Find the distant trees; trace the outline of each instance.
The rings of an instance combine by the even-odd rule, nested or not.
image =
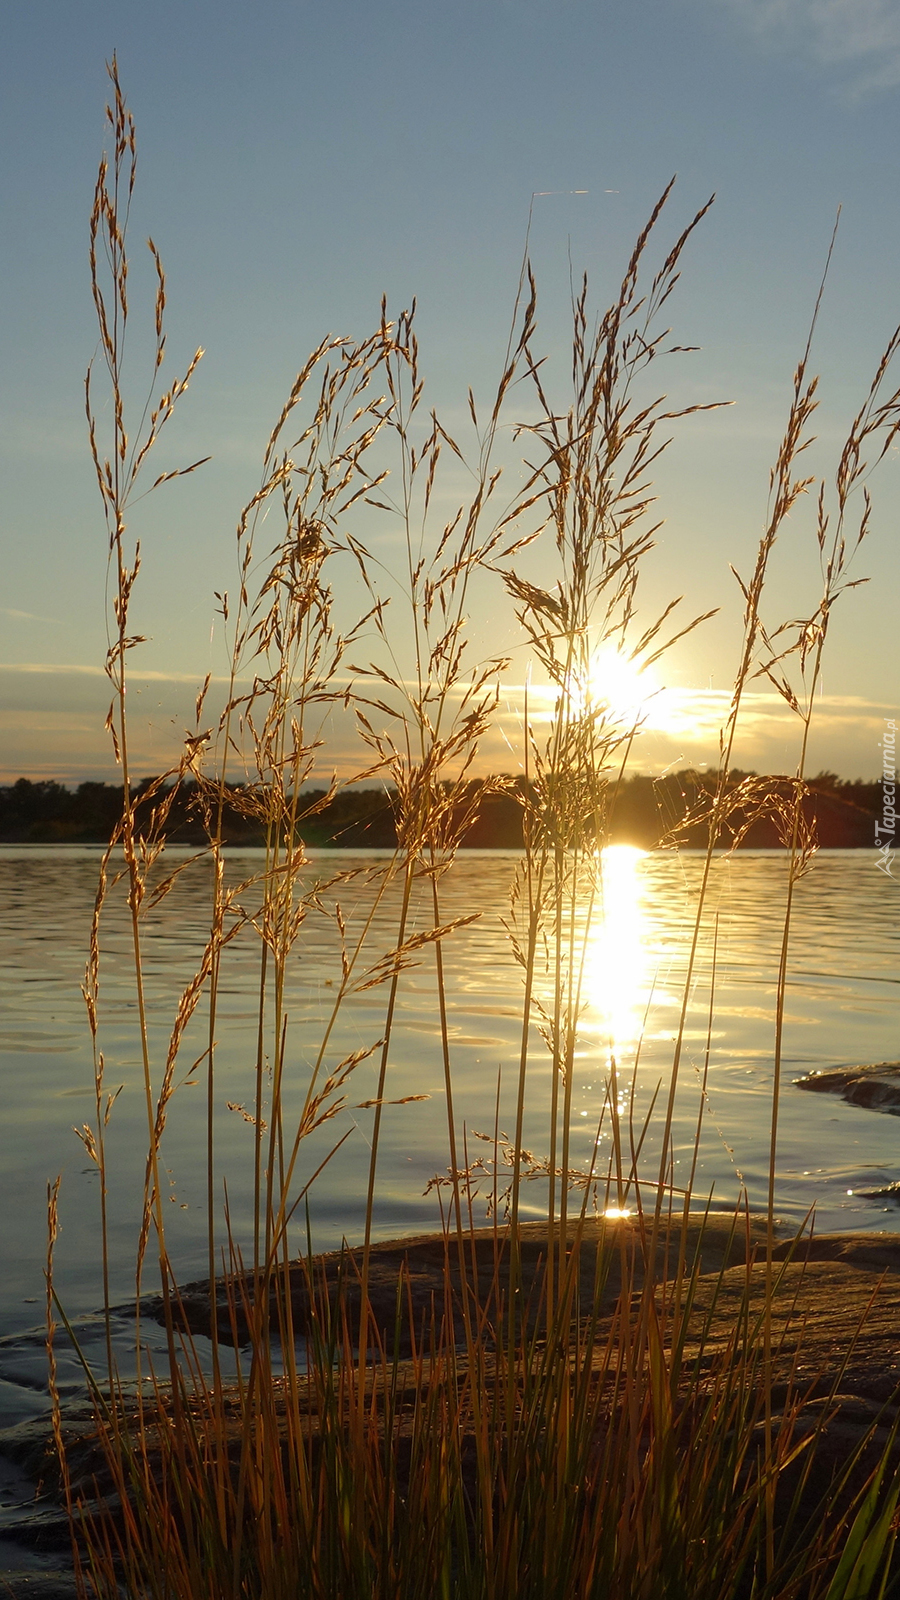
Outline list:
[[[613,809],[610,830],[613,839],[653,848],[667,830],[674,830],[679,842],[689,847],[704,847],[707,842],[707,824],[702,820],[705,802],[714,790],[717,774],[686,769],[659,779],[638,776],[623,784]],[[873,845],[876,814],[880,801],[880,785],[859,780],[847,781],[828,771],[809,780],[803,806],[806,822],[814,826],[819,845],[824,848],[861,848]],[[778,800],[787,801],[792,780],[774,775],[760,780],[756,773],[733,769],[729,776],[729,787],[737,803],[746,791],[748,804],[736,803],[719,842],[724,847],[735,841],[747,848],[775,848],[783,843],[777,818]],[[776,803],[759,807],[757,797],[764,790]]]
[[[122,811],[122,791],[120,785],[94,781],[86,781],[71,790],[56,781],[19,779],[11,786],[0,786],[0,839],[4,842],[108,842]],[[185,792],[173,805],[172,834],[187,824],[191,799]],[[154,781],[146,778],[136,789],[135,798],[140,808],[140,798]],[[200,837],[195,825],[194,836]]]
[[[20,779],[0,789],[0,842],[108,842],[121,812],[121,789],[115,784],[86,781],[73,790],[56,781]],[[682,844],[696,847],[706,845],[706,826],[699,818],[716,776],[686,769],[660,778],[638,775],[607,791],[607,832],[612,841],[653,848],[676,830]],[[396,842],[391,791],[381,787],[342,790],[324,805],[326,790],[305,791],[300,810],[310,810],[299,826],[300,837],[311,847],[392,848]],[[822,847],[863,847],[871,845],[881,797],[879,783],[845,779],[824,771],[811,780],[805,807],[809,821],[814,820]],[[521,778],[484,797],[464,840],[467,848],[516,848],[522,845]],[[205,837],[193,784],[185,783],[173,797],[166,831],[173,842],[201,844]],[[728,823],[731,838],[747,828],[741,843],[753,847],[776,847],[780,842],[774,820],[764,815],[753,819],[738,806]],[[225,801],[223,827],[226,840],[236,844],[263,843],[258,824]],[[135,790],[138,830],[141,824],[141,801],[154,780],[147,778]],[[738,771],[731,776],[735,790],[757,775]],[[770,779],[775,791],[788,780]]]
[[[56,781],[20,779],[10,786],[0,786],[0,838],[7,842],[66,840],[108,840],[121,809],[121,789],[116,785],[86,781],[73,791]]]

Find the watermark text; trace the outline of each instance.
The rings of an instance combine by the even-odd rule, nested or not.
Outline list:
[[[894,845],[896,830],[896,719],[885,718],[885,732],[880,741],[882,760],[882,814],[880,822],[876,822],[875,829],[876,867],[887,875],[893,877]]]

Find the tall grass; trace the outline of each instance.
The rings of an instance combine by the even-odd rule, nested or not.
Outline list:
[[[669,1081],[652,1121],[661,1154],[652,1170],[643,1151],[650,1127],[621,1112],[620,1064],[612,1053],[603,1112],[612,1156],[586,1174],[572,1164],[572,1097],[591,927],[603,912],[602,843],[638,726],[617,718],[594,682],[593,657],[605,645],[646,666],[705,618],[638,620],[638,582],[653,541],[650,474],[674,411],[646,385],[668,354],[664,313],[702,209],[652,268],[669,186],[639,237],[612,306],[594,322],[586,280],[573,301],[571,396],[560,404],[537,348],[537,292],[526,259],[498,390],[482,422],[469,394],[476,445],[469,500],[435,527],[442,459],[464,452],[424,404],[413,310],[380,322],[367,340],[325,340],[300,371],[267,444],[260,487],[239,519],[237,598],[218,597],[233,651],[225,709],[205,725],[206,680],[178,769],[157,781],[149,825],[136,826],[126,709],[132,598],[141,556],[128,546],[128,505],[200,357],[161,395],[166,284],[158,252],[152,392],[135,433],[126,418],[123,360],[129,315],[126,230],[135,169],[134,127],[112,62],[111,157],[101,165],[92,216],[92,283],[111,408],[95,408],[93,377],[86,387],[90,440],[106,517],[113,583],[109,728],[123,777],[123,816],[102,862],[84,994],[95,1053],[96,1118],[82,1137],[100,1176],[103,1294],[110,1327],[106,1150],[114,1111],[101,1053],[100,932],[111,875],[126,874],[147,1118],[147,1158],[136,1266],[138,1387],[120,1383],[108,1334],[106,1375],[89,1374],[97,1421],[93,1465],[74,1471],[57,1402],[55,1424],[81,1594],[176,1599],[460,1596],[460,1600],[841,1597],[885,1592],[900,1485],[884,1458],[872,1474],[854,1457],[829,1486],[817,1487],[814,1445],[794,1427],[805,1395],[779,1348],[773,1317],[786,1268],[774,1256],[774,1180],[791,898],[815,851],[802,812],[808,732],[830,616],[869,520],[866,456],[882,456],[900,427],[900,394],[888,390],[894,335],[838,462],[832,508],[823,484],[816,502],[822,597],[802,622],[766,618],[768,562],[793,507],[815,485],[801,474],[816,399],[809,345],[799,366],[754,572],[741,583],[744,634],[708,819],[708,846]],[[765,1230],[739,1210],[724,1240],[691,1190],[674,1187],[673,1123],[692,981],[711,923],[705,894],[714,851],[735,808],[774,811],[783,833],[788,894],[775,1014],[770,1179]],[[536,666],[556,695],[549,730],[525,712],[521,751],[525,846],[509,907],[509,951],[523,979],[514,1135],[495,1142],[492,1221],[477,1226],[478,1174],[457,1117],[443,947],[461,921],[445,915],[442,882],[482,794],[503,779],[473,781],[504,662],[478,660],[466,632],[472,584],[505,588]],[[373,1293],[380,1136],[392,1104],[393,1043],[406,968],[435,962],[448,1139],[441,1291],[422,1312],[409,1266],[399,1268],[392,1304]],[[310,888],[302,839],[310,781],[326,768],[328,715],[354,713],[362,751],[358,773],[391,785],[398,852],[373,873],[373,908],[395,893],[400,915],[390,949],[373,946],[375,914],[348,928],[338,902],[347,871]],[[164,1060],[152,1052],[142,977],[146,912],[177,884],[162,855],[173,785],[190,779],[207,832],[212,888],[207,946],[176,1011]],[[207,1182],[210,1364],[189,1324],[168,1246],[161,1171],[181,1045],[199,1006],[206,1007]],[[259,943],[258,1023],[252,1124],[255,1199],[251,1237],[239,1237],[219,1205],[216,1134],[218,1001],[232,941],[251,930]],[[366,1203],[356,1249],[327,1264],[302,1249],[302,1218],[317,1203],[310,1137],[349,1103],[357,1067],[370,1057],[378,1075]],[[287,1113],[293,1060],[285,984],[307,920],[332,916],[341,948],[329,1013],[293,1119]],[[759,673],[773,680],[798,720],[799,763],[790,790],[728,780],[744,690]],[[236,885],[226,878],[222,831],[226,784],[258,822],[267,840],[261,871]],[[338,1022],[349,1000],[369,988],[384,995],[381,1030],[357,1052],[340,1055]],[[360,530],[377,513],[401,531],[406,564],[392,595]],[[368,593],[366,616],[346,635],[337,631],[329,572],[350,560]],[[140,1302],[153,1256],[168,1350],[161,1371],[142,1352]],[[548,1060],[552,1088],[544,1154],[523,1148],[530,1082]],[[504,501],[498,439],[514,404],[526,450],[518,494]],[[746,1262],[738,1314],[725,1324],[715,1311],[730,1262]],[[522,1185],[542,1178],[547,1216],[539,1228],[522,1220]],[[538,540],[554,579],[538,587],[523,551]],[[233,1380],[224,1378],[223,1339],[250,1352]],[[425,883],[429,925],[413,924],[410,906]],[[47,1292],[52,1357],[54,1192]],[[275,546],[259,543],[277,515],[283,529]],[[505,1159],[510,1183],[503,1203],[495,1173]]]

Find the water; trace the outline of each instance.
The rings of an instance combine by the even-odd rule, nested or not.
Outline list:
[[[4,847],[0,851],[0,1052],[1,1335],[19,1335],[42,1317],[47,1182],[62,1174],[56,1284],[71,1315],[90,1312],[99,1302],[97,1173],[72,1128],[95,1119],[90,1041],[80,992],[99,856],[90,848]],[[900,1179],[900,1121],[795,1089],[790,1081],[813,1068],[900,1058],[898,886],[875,869],[873,852],[823,852],[797,892],[788,993],[776,1192],[779,1216],[797,1224],[815,1203],[819,1230],[900,1228],[900,1208],[863,1199],[857,1192]],[[753,1206],[765,1204],[776,977],[785,887],[785,860],[776,852],[745,852],[715,860],[709,905],[718,915],[714,1006],[709,1024],[711,933],[705,938],[689,1015],[676,1118],[675,1185],[689,1172],[708,1034],[709,1068],[696,1189],[727,1205],[746,1183]],[[634,1112],[639,1121],[660,1082],[667,1091],[693,901],[703,859],[622,851],[608,857],[605,874],[606,921],[590,942],[573,1096],[572,1167],[606,1169],[609,1118],[601,1119],[613,1050],[622,1087],[634,1076]],[[444,918],[482,912],[444,941],[457,1130],[471,1160],[493,1153],[475,1134],[511,1133],[521,1025],[521,979],[503,926],[517,855],[472,853],[461,857],[441,886]],[[439,1225],[438,1200],[425,1187],[449,1163],[432,951],[426,946],[402,978],[387,1095],[431,1097],[384,1110],[375,1234],[385,1238]],[[131,1295],[147,1139],[127,910],[121,885],[110,896],[103,936],[101,1035],[109,1090],[121,1089],[109,1122],[112,1295]],[[253,1133],[229,1102],[252,1109],[260,945],[251,928],[226,951],[217,1027],[216,1132],[218,1197],[227,1178],[232,1223],[239,1240],[249,1238]],[[298,942],[287,991],[289,1104],[297,1108],[341,977],[337,928],[328,911],[337,895],[352,934],[372,906],[381,861],[371,853],[320,852],[307,868],[309,881],[354,869],[358,876],[323,895],[324,912],[309,917]],[[170,1251],[183,1280],[205,1275],[205,1068],[206,1022],[202,1004],[184,1039],[163,1146]],[[361,1235],[373,1113],[355,1107],[376,1092],[377,1055],[359,1064],[346,1087],[348,1106],[303,1146],[299,1169],[304,1181],[343,1135],[346,1139],[308,1196],[313,1243],[322,1249]],[[180,996],[203,952],[210,887],[209,864],[193,862],[146,922],[144,961],[153,1061],[157,1077]],[[381,1038],[387,988],[375,986],[349,1000],[333,1037],[328,1066]],[[551,1072],[534,1028],[525,1143],[544,1154]],[[399,890],[385,896],[373,927],[372,958],[392,943]],[[252,876],[262,858],[249,850],[228,856],[230,881]],[[654,1174],[659,1146],[652,1125],[644,1145],[643,1173]],[[415,931],[428,928],[426,885],[415,901]],[[537,1182],[526,1189],[526,1209],[539,1216],[543,1190]],[[168,851],[167,863],[185,863],[187,852]]]

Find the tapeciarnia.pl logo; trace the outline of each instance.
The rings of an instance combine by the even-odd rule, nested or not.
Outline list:
[[[894,851],[893,844],[896,831],[896,719],[885,718],[885,732],[880,742],[882,754],[882,820],[875,825],[875,845],[878,858],[876,867],[889,876],[893,876],[892,867]]]

